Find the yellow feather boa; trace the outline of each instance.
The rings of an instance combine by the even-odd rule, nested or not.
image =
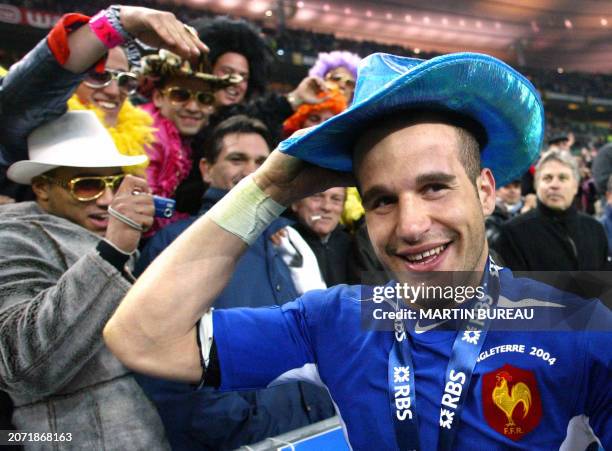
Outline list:
[[[344,204],[344,208],[341,217],[341,223],[348,227],[352,228],[353,224],[358,220],[364,215],[365,211],[361,203],[361,199],[358,191],[356,187],[348,187],[347,190],[347,196]]]
[[[68,105],[69,110],[89,110],[94,112],[105,126],[112,137],[118,149],[122,154],[130,156],[141,155],[146,154],[145,150],[145,146],[155,141],[153,123],[152,117],[144,111],[134,106],[127,99],[123,104],[118,116],[116,127],[109,127],[105,125],[103,112],[91,104],[87,105],[82,103],[75,93],[69,100]],[[130,173],[144,177],[145,169],[148,165],[148,161],[140,165],[127,167],[123,168],[125,173]]]

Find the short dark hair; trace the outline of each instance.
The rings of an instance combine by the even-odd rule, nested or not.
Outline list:
[[[271,139],[269,131],[262,121],[252,117],[242,115],[236,115],[224,120],[216,125],[207,135],[203,142],[203,157],[211,164],[215,163],[223,148],[223,140],[225,136],[235,133],[254,133],[260,135],[266,142],[271,149]]]
[[[475,184],[481,170],[480,152],[486,146],[488,139],[485,129],[479,122],[466,115],[443,109],[410,109],[412,110],[397,111],[376,119],[365,126],[362,130],[370,130],[391,125],[406,126],[418,123],[424,120],[431,120],[436,123],[440,123],[456,127],[459,146],[459,157],[468,177]],[[361,138],[362,134],[356,138],[355,143]]]

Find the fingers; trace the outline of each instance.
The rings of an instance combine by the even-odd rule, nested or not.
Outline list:
[[[128,194],[116,195],[111,204],[111,207],[116,211],[128,217],[143,227],[152,225],[153,218],[155,211],[153,199],[150,195],[140,193],[135,195],[130,193]]]
[[[270,239],[274,245],[279,246],[282,242],[282,238],[283,238],[287,236],[287,232],[285,228],[282,228],[270,236]]]
[[[324,81],[321,77],[309,76],[302,80],[294,92],[294,95],[298,97],[301,103],[318,104],[323,102],[329,99],[329,96],[320,96],[320,94],[330,92]]]
[[[321,103],[326,101],[330,98],[328,95],[322,96],[318,95],[321,93],[326,93],[330,91],[323,79],[316,77],[311,77],[310,83],[312,87],[312,93],[313,91],[312,100],[308,103],[312,103],[316,104]]]
[[[110,206],[114,211],[119,213],[116,218],[121,222],[121,215],[125,216],[141,227],[145,229],[149,227],[153,224],[153,218],[155,210],[152,196],[146,180],[132,175],[126,175],[112,201]],[[130,226],[129,221],[123,221],[125,225]]]
[[[195,28],[189,25],[184,25],[185,29],[189,34],[189,37],[194,45],[199,49],[201,53],[207,53],[209,52],[209,48],[200,40],[197,32]]]
[[[185,58],[197,57],[200,53],[200,49],[195,42],[200,40],[190,32],[183,23],[177,20],[174,16],[162,15],[160,19],[159,31],[163,30],[165,31],[164,35],[167,39],[164,43],[170,47],[176,53]]]
[[[200,41],[195,30],[178,20],[172,12],[160,11],[142,7],[121,6],[121,23],[127,31],[145,43],[154,47],[163,47],[175,53],[184,58],[190,59],[198,57],[203,52],[208,52],[208,47]]]
[[[311,83],[315,85],[318,92],[328,92],[329,90],[328,86],[322,78],[314,76],[311,77]]]
[[[144,178],[138,177],[130,174],[126,174],[122,182],[117,191],[116,196],[123,194],[131,194],[135,192],[150,194],[151,192],[147,182]]]

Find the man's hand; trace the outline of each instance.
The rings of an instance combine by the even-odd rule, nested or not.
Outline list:
[[[320,96],[321,93],[328,92],[328,89],[323,79],[313,76],[308,76],[301,81],[294,91],[290,92],[287,96],[287,99],[291,105],[294,112],[302,104],[306,103],[313,104],[321,103],[327,100],[328,96]]]
[[[287,232],[286,228],[282,228],[278,230],[275,233],[270,236],[270,241],[276,246],[280,246],[282,243],[282,239],[287,236]]]
[[[121,22],[125,30],[146,44],[156,48],[163,47],[187,59],[197,58],[203,52],[208,52],[208,47],[201,42],[194,29],[188,27],[176,18],[174,14],[170,12],[156,10],[143,7],[127,6],[121,6],[120,14]]]
[[[208,48],[199,39],[195,30],[189,28],[175,17],[172,13],[148,8],[131,6],[121,6],[120,13],[121,24],[126,31],[146,44],[157,48],[162,47],[175,53],[184,58],[194,60],[203,52],[208,52]],[[68,35],[70,53],[68,60],[61,66],[74,73],[81,73],[91,68],[108,50],[91,30],[89,26],[83,26]]]
[[[355,186],[355,181],[352,173],[335,171],[316,166],[294,157],[285,154],[275,149],[259,169],[253,175],[253,179],[258,186],[273,199],[280,204],[288,206],[295,201],[316,193],[324,191],[332,187],[345,186]],[[310,129],[302,129],[292,135],[294,137],[304,133]]]
[[[520,214],[525,213],[533,209],[537,206],[537,197],[535,194],[531,193],[525,196],[524,200],[524,204],[522,208],[521,209]]]
[[[110,205],[115,211],[128,218],[140,226],[145,230],[153,225],[154,208],[154,203],[146,180],[130,175],[126,175]],[[110,216],[105,238],[119,249],[127,253],[131,253],[137,248],[142,232],[113,216]]]

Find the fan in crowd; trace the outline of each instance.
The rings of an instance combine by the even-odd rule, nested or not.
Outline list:
[[[405,425],[378,421],[389,416],[385,380],[392,339],[363,330],[355,313],[365,301],[353,287],[318,290],[344,283],[384,285],[394,278],[416,282],[441,254],[444,269],[472,269],[502,280],[499,304],[521,302],[515,290],[547,305],[559,299],[538,285],[527,286],[498,264],[513,270],[612,270],[612,143],[597,150],[563,124],[550,129],[549,151],[540,154],[544,126],[541,102],[533,85],[503,63],[487,55],[459,54],[424,60],[377,53],[363,59],[348,51],[321,52],[308,74],[287,93],[266,91],[275,59],[260,29],[246,20],[226,17],[199,18],[185,25],[171,13],[139,7],[112,5],[92,17],[68,13],[35,48],[9,70],[0,74],[0,331],[0,428],[73,433],[75,447],[95,449],[233,449],[328,418],[339,408],[353,449],[371,449],[371,436],[384,437],[379,449],[418,448],[403,432]],[[532,370],[547,384],[541,399],[563,416],[560,429],[544,418],[546,434],[512,437],[479,417],[486,408],[470,394],[455,443],[466,447],[476,439],[492,448],[523,441],[538,448],[576,437],[554,380],[534,366]],[[435,443],[439,400],[430,403],[431,386],[438,398],[449,350],[428,342],[432,334],[417,323],[406,333],[419,348],[415,352],[419,404],[425,419],[415,437]],[[598,335],[589,344],[546,342],[559,356],[559,373],[602,386],[600,359],[593,351]],[[571,415],[585,414],[602,440],[611,441],[596,396],[585,386]],[[153,194],[176,199],[178,212],[171,218],[154,217]],[[587,374],[573,374],[563,352],[584,356]],[[473,393],[484,391],[484,367],[503,364],[498,355],[479,366]],[[137,66],[130,67],[127,50],[150,49]],[[511,370],[496,375],[499,386],[523,374]],[[436,100],[423,105],[414,80]],[[492,83],[513,85],[503,96],[488,89]],[[581,300],[598,318],[607,321],[598,304]],[[581,450],[594,440],[591,432],[577,439]],[[115,314],[106,331],[110,348],[101,341],[104,324]],[[481,107],[494,104],[495,125]],[[421,246],[422,239],[436,237],[439,246]],[[44,449],[44,443],[29,443],[25,449]],[[493,341],[507,340],[492,329]],[[462,108],[447,98],[462,98]]]
[[[281,139],[283,121],[294,113],[300,105],[321,102],[320,93],[327,90],[324,81],[316,77],[305,77],[296,88],[286,95],[265,91],[272,60],[271,52],[258,29],[250,23],[241,19],[232,19],[223,16],[211,19],[207,18],[195,20],[190,23],[210,49],[209,59],[213,74],[220,77],[239,75],[243,80],[215,93],[215,109],[222,119],[234,114],[245,114],[260,120],[267,126],[274,146]],[[195,149],[194,161],[189,177],[177,190],[177,209],[195,215],[199,208],[199,202],[205,190],[197,165],[203,153],[200,149]]]
[[[174,198],[177,187],[190,173],[192,166],[192,138],[208,124],[208,120],[213,111],[215,93],[222,89],[242,82],[241,77],[229,74],[220,78],[208,73],[202,58],[197,66],[162,48],[158,53],[144,57],[140,71],[145,86],[152,86],[152,90],[143,90],[143,94],[148,95],[152,102],[140,107],[152,117],[155,130],[155,141],[146,148],[149,164],[146,170],[147,178],[153,193],[168,198]],[[188,216],[176,212],[172,218],[156,218],[156,222],[149,232],[149,236],[166,225]]]
[[[128,97],[136,93],[139,84],[138,75],[130,71],[129,63],[125,50],[119,46],[109,50],[103,72],[90,71],[68,102],[68,107],[70,111],[83,110],[89,110],[94,111],[111,135],[119,151],[125,155],[146,155],[145,147],[152,144],[155,140],[152,117],[146,112],[136,107],[130,101]],[[145,169],[148,164],[148,160],[143,164],[124,168],[126,172],[145,177]]]
[[[37,201],[9,204],[0,209],[0,266],[2,273],[0,290],[0,387],[9,394],[14,404],[12,421],[19,430],[63,434],[64,443],[83,449],[134,449],[165,450],[169,448],[159,416],[128,370],[104,347],[101,334],[103,326],[131,285],[130,267],[143,230],[152,225],[154,206],[146,180],[122,173],[122,168],[142,164],[147,157],[122,155],[96,115],[88,111],[65,112],[67,101],[89,70],[102,72],[106,51],[136,36],[149,45],[165,46],[187,58],[196,57],[207,48],[171,14],[140,7],[112,6],[91,18],[77,14],[67,14],[40,43],[3,78],[0,91],[2,160],[10,164],[7,174],[15,183],[31,184]],[[25,445],[28,450],[46,449],[48,442],[32,441]]]
[[[344,95],[348,103],[352,102],[355,87],[355,83],[357,76],[357,67],[362,57],[350,52],[338,50],[327,53],[320,53],[314,65],[309,71],[309,75],[323,78],[329,85],[337,87]]]
[[[145,377],[140,377],[139,381],[147,393],[156,404],[166,428],[171,445],[175,450],[208,449],[233,449],[319,421],[333,415],[333,407],[326,392],[308,383],[301,382],[255,391],[220,393],[208,387],[193,394],[193,387],[187,384]],[[198,215],[165,227],[147,243],[137,264],[136,273],[140,274],[191,225],[223,199],[240,181],[261,166],[270,153],[271,138],[265,125],[259,120],[238,114],[225,120],[214,127],[204,144],[204,155],[199,165],[202,179],[209,185],[203,197]],[[287,265],[271,239],[272,235],[290,223],[287,219],[279,218],[253,243],[237,264],[232,280],[216,299],[216,308],[257,307],[271,303],[279,305],[303,292],[304,288],[294,283],[291,266],[299,266],[307,272],[318,275],[319,270],[313,257],[314,267],[304,267],[304,259],[297,265]],[[303,256],[304,243],[299,254]]]
[[[536,166],[535,181],[537,200],[537,207],[523,215],[519,215],[501,226],[501,232],[493,243],[493,247],[501,257],[506,266],[514,270],[551,271],[606,270],[610,264],[608,255],[607,242],[604,229],[598,221],[591,217],[579,212],[573,204],[577,192],[580,178],[576,161],[567,151],[551,150],[542,156]]]
[[[519,215],[528,211],[536,205],[533,193],[523,197],[521,191],[521,180],[515,180],[496,190],[496,202],[494,212],[486,218],[485,222],[487,233],[487,238],[490,245],[499,235],[501,225],[511,219]]]

